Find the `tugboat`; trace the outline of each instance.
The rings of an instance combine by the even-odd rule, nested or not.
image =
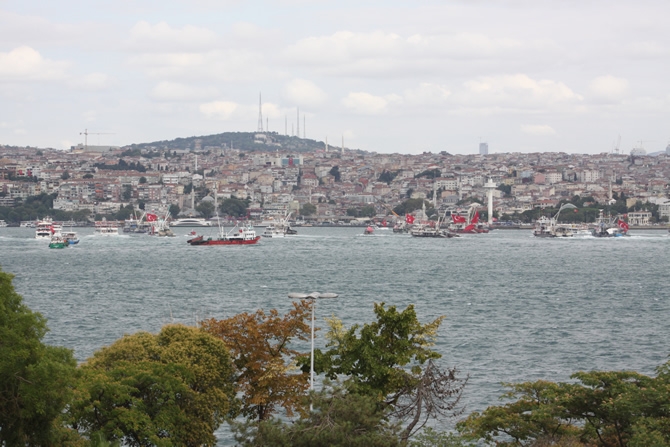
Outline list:
[[[67,240],[63,238],[63,236],[59,233],[54,233],[51,238],[49,245],[49,248],[54,249],[59,249],[68,247],[69,244]]]

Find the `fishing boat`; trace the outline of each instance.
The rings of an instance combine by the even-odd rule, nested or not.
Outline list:
[[[409,231],[410,235],[414,237],[445,238],[451,238],[460,236],[456,233],[452,232],[448,229],[442,229],[441,226],[442,221],[446,218],[446,211],[444,216],[440,216],[437,221],[421,221],[413,226]]]
[[[52,235],[50,239],[49,248],[54,249],[59,249],[68,247],[69,243],[62,235],[61,233],[56,233]]]
[[[575,229],[573,225],[569,224],[562,224],[558,223],[558,218],[562,210],[567,209],[576,208],[576,206],[570,203],[564,203],[559,209],[556,214],[552,217],[543,216],[536,221],[533,233],[535,237],[547,238],[564,237],[573,237],[575,234]]]
[[[592,235],[595,237],[622,237],[628,235],[629,226],[627,222],[626,222],[618,216],[613,217],[604,215],[604,210],[600,210],[599,216],[596,221],[596,226],[592,231]]]
[[[369,225],[369,226],[366,227],[363,234],[366,235],[370,235],[374,234],[375,229],[374,227]]]
[[[119,232],[118,225],[116,221],[107,221],[105,217],[100,221],[95,222],[94,232],[96,235],[107,236],[118,236]]]
[[[449,231],[462,234],[465,233],[475,234],[482,233],[489,233],[489,228],[480,221],[480,217],[477,208],[481,206],[479,203],[474,203],[470,205],[465,216],[458,213],[451,213],[452,222],[449,226]]]
[[[53,235],[61,232],[62,226],[51,219],[52,218],[47,217],[39,221],[38,221],[36,225],[35,238],[38,239],[50,240]]]
[[[169,213],[162,217],[160,217],[154,213],[145,213],[145,219],[149,226],[148,234],[153,236],[164,237],[174,237],[176,236],[173,231],[169,227]]]
[[[223,226],[219,226],[219,233],[218,237],[212,238],[206,238],[201,235],[188,240],[187,243],[192,246],[209,245],[248,245],[255,244],[260,240],[261,236],[257,235],[252,225],[248,224],[242,225],[238,224],[228,232],[226,232]]]

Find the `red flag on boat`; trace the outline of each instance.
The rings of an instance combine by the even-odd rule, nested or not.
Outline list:
[[[451,215],[453,223],[465,223],[466,221],[465,217],[461,216],[457,214],[453,214]]]
[[[620,219],[619,218],[617,223],[619,228],[625,232],[627,232],[629,229],[629,225],[624,221]]]
[[[158,216],[155,214],[147,213],[146,215],[146,219],[149,223],[150,222],[156,221]]]
[[[479,215],[476,211],[472,219],[471,223],[474,224],[478,223],[479,221]]]
[[[50,227],[51,234],[54,234],[55,232],[55,230],[52,224]]]
[[[406,218],[405,219],[407,224],[413,224],[415,219],[411,214],[406,214]]]
[[[382,226],[386,227],[387,225],[387,221],[384,219],[382,222]]]
[[[475,227],[474,223],[469,225],[468,225],[462,230],[465,232],[473,232]]]

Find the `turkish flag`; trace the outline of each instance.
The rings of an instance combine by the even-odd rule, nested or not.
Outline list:
[[[147,213],[146,215],[146,219],[148,222],[152,222],[157,220],[157,215],[155,214]]]
[[[405,219],[407,224],[413,224],[415,219],[411,214],[406,214],[406,218]]]

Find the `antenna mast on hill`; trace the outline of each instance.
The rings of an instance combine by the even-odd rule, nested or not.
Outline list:
[[[261,93],[259,93],[259,109],[258,128],[258,132],[263,132],[263,121],[262,110]]]
[[[300,138],[300,134],[299,117],[299,106],[297,109],[297,118],[296,131],[296,135],[299,139]]]

